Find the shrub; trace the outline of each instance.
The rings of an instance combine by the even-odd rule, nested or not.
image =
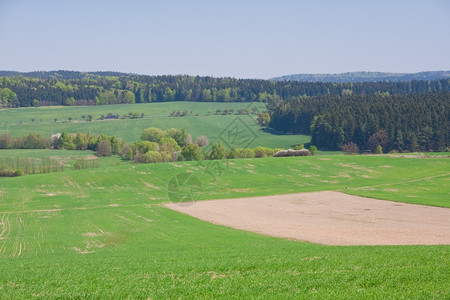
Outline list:
[[[351,142],[342,146],[341,145],[341,150],[346,153],[349,154],[357,154],[359,152],[359,148],[355,143]]]
[[[273,154],[275,153],[273,149],[265,147],[260,146],[253,148],[255,158],[269,157],[274,155]]]
[[[159,143],[161,139],[165,137],[166,135],[166,133],[162,130],[158,128],[152,127],[145,129],[141,134],[141,140],[145,141],[149,141]]]
[[[270,122],[271,118],[270,119],[270,114],[266,112],[260,112],[257,117],[257,121],[260,126],[268,126]]]
[[[13,145],[13,139],[11,135],[9,134],[2,134],[4,135],[0,135],[0,149],[7,149],[12,147]]]
[[[186,129],[180,129],[170,128],[165,131],[165,136],[170,137],[168,138],[173,138],[180,147],[184,145],[188,135],[187,136]],[[162,141],[159,143],[163,143]]]
[[[193,142],[192,139],[191,133],[190,135],[189,133],[184,141],[184,144],[188,144]]]
[[[315,155],[317,152],[318,151],[316,146],[312,145],[313,146],[310,146],[309,150],[311,154],[311,155]]]
[[[147,163],[155,163],[162,162],[162,156],[160,152],[154,151],[151,150],[151,151],[146,152],[145,155],[142,156],[142,162]]]
[[[182,148],[181,155],[183,156],[184,160],[188,161],[197,160],[201,160],[202,158],[202,153],[200,148],[199,145],[195,144],[187,144]]]
[[[253,150],[252,149],[244,148],[237,148],[236,151],[236,158],[254,158],[255,156],[255,154]]]
[[[0,177],[13,177],[18,175],[16,175],[14,174],[18,171],[15,171],[7,169],[0,169]]]
[[[375,153],[378,154],[383,154],[383,150],[381,145],[377,145],[375,149]]]
[[[134,145],[139,153],[143,154],[149,151],[159,151],[159,147],[158,143],[154,142],[146,141],[142,141],[140,142],[136,142]]]
[[[167,137],[160,140],[160,151],[171,153],[172,152],[177,152],[181,150],[181,149],[179,145],[175,140],[176,139]]]
[[[194,144],[196,144],[200,147],[202,147],[208,145],[209,142],[207,136],[203,135],[199,136],[198,136],[194,142]]]
[[[100,156],[110,156],[112,155],[112,151],[111,144],[109,140],[101,140],[97,147],[97,155]]]
[[[217,143],[213,145],[211,150],[209,154],[209,159],[214,160],[224,159],[225,158],[227,154],[227,150],[222,144],[218,143]]]
[[[174,161],[176,159],[176,155],[172,154],[174,153],[164,152],[159,152],[161,155],[161,161],[163,162],[167,162]]]

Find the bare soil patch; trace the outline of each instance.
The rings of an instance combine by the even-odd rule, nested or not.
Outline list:
[[[212,223],[271,236],[293,239],[328,245],[421,245],[450,244],[450,209],[372,199],[349,195],[338,192],[326,191],[320,192],[246,198],[200,201],[188,206],[182,206],[175,203],[168,203],[163,206]]]

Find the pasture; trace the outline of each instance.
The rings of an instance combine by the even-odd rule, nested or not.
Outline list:
[[[161,204],[169,201],[167,189],[174,189],[169,183],[176,176],[187,173],[196,177],[195,198],[187,197],[181,205],[189,205],[189,201],[333,190],[367,197],[450,208],[450,161],[446,158],[408,158],[385,156],[331,156],[246,159],[222,161],[184,162],[138,165],[126,163],[115,157],[101,160],[101,168],[75,171],[67,169],[63,172],[0,179],[0,293],[3,298],[46,298],[50,297],[79,298],[225,298],[305,299],[316,298],[445,298],[449,296],[450,246],[326,246],[270,237],[211,224],[165,208]],[[179,193],[189,192],[190,184],[180,188]],[[64,151],[54,151],[55,155],[65,155]]]
[[[255,122],[256,115],[235,115],[239,110],[247,108],[251,111],[254,106],[256,111],[265,111],[265,105],[261,103],[210,103],[188,102],[170,102],[164,103],[130,104],[81,107],[48,107],[4,109],[0,111],[0,134],[9,133],[15,137],[24,136],[30,133],[39,133],[48,137],[52,134],[66,130],[70,133],[83,132],[112,135],[119,137],[130,143],[139,140],[142,130],[149,127],[155,127],[163,129],[174,128],[180,129],[185,128],[194,138],[199,135],[207,135],[211,143],[221,142],[220,134],[227,129],[233,129],[233,123],[255,135],[255,140],[248,147],[263,146],[274,148],[288,148],[297,144],[309,142],[310,137],[299,135],[286,135],[275,132],[267,132]],[[127,115],[131,112],[144,113],[144,117],[135,119],[99,120],[101,115],[105,116],[109,113],[116,114],[120,116]],[[190,113],[184,117],[170,117],[171,112],[186,110]],[[215,115],[217,110],[233,110],[233,114],[223,115]],[[88,114],[93,116],[93,121],[87,121]]]

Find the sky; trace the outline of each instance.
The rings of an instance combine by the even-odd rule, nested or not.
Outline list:
[[[408,73],[424,71],[450,70],[450,0],[344,0],[340,1],[328,0],[295,1],[291,0],[228,0],[224,1],[212,0],[147,0],[0,0],[0,70],[29,71],[67,70],[86,71],[114,71],[152,75],[171,75],[182,74],[206,76],[267,79],[278,76],[302,73],[339,73],[357,71],[371,71]]]

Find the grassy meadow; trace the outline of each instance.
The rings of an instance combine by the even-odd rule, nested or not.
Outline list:
[[[128,142],[139,141],[141,133],[145,128],[154,127],[163,129],[174,128],[180,129],[185,128],[194,138],[199,135],[205,135],[209,138],[210,143],[221,142],[220,134],[235,123],[237,118],[244,123],[240,127],[245,126],[255,136],[255,140],[248,147],[263,146],[274,148],[288,148],[297,144],[309,142],[310,137],[299,135],[287,135],[274,132],[265,132],[255,121],[256,115],[236,115],[239,109],[251,108],[256,107],[256,111],[265,111],[265,105],[261,103],[210,103],[188,102],[170,102],[164,103],[130,104],[81,107],[48,107],[4,109],[0,111],[0,134],[9,133],[16,137],[24,136],[32,132],[47,136],[66,130],[71,133],[80,132],[88,132],[98,134],[114,135],[123,139]],[[144,113],[144,118],[108,120],[98,120],[101,115],[114,114],[121,116],[126,115],[131,112]],[[169,117],[172,111],[191,111],[187,117]],[[234,110],[234,115],[214,115],[217,109],[224,110]],[[89,115],[93,115],[93,121],[89,122],[81,117]],[[67,119],[71,117],[71,122]]]
[[[66,171],[0,179],[0,299],[42,298],[135,299],[331,299],[367,298],[372,299],[409,298],[418,299],[442,299],[450,297],[450,246],[328,246],[270,237],[211,224],[165,208],[160,204],[171,201],[184,201],[178,205],[190,205],[191,201],[330,190],[379,199],[450,208],[450,160],[446,157],[425,157],[418,155],[349,156],[323,152],[319,156],[247,159],[149,164],[132,164],[117,157],[99,158],[99,168],[76,170],[70,166],[75,159],[94,155],[89,151],[41,150],[0,150],[0,157],[52,158],[67,162]],[[144,104],[85,107],[49,107],[0,110],[0,134],[8,132],[17,137],[36,131],[46,136],[59,131],[103,133],[122,137],[129,142],[138,140],[143,129],[152,126],[162,128],[186,128],[193,136],[206,134],[211,142],[220,141],[220,135],[237,117],[257,135],[253,146],[284,147],[309,142],[309,137],[264,132],[254,121],[254,116],[214,116],[215,110],[246,108],[246,103],[196,103],[175,102]],[[109,112],[123,115],[132,112],[144,112],[144,118],[85,122],[80,116],[90,114],[95,118]],[[186,117],[169,117],[170,111],[192,109],[193,115]],[[173,185],[174,179],[191,178],[185,184]],[[258,103],[258,110],[265,109]]]
[[[3,298],[151,298],[183,299],[206,298],[240,299],[245,298],[283,299],[336,298],[445,298],[449,296],[450,246],[326,246],[269,237],[210,224],[165,208],[159,204],[169,201],[168,184],[174,176],[186,173],[194,175],[202,185],[197,191],[195,200],[327,190],[335,190],[363,196],[412,203],[450,207],[450,161],[446,158],[407,158],[384,156],[331,156],[271,158],[131,165],[116,157],[101,159],[101,168],[76,171],[68,169],[64,172],[0,179],[0,293]],[[67,155],[64,151],[54,150],[54,154]]]

